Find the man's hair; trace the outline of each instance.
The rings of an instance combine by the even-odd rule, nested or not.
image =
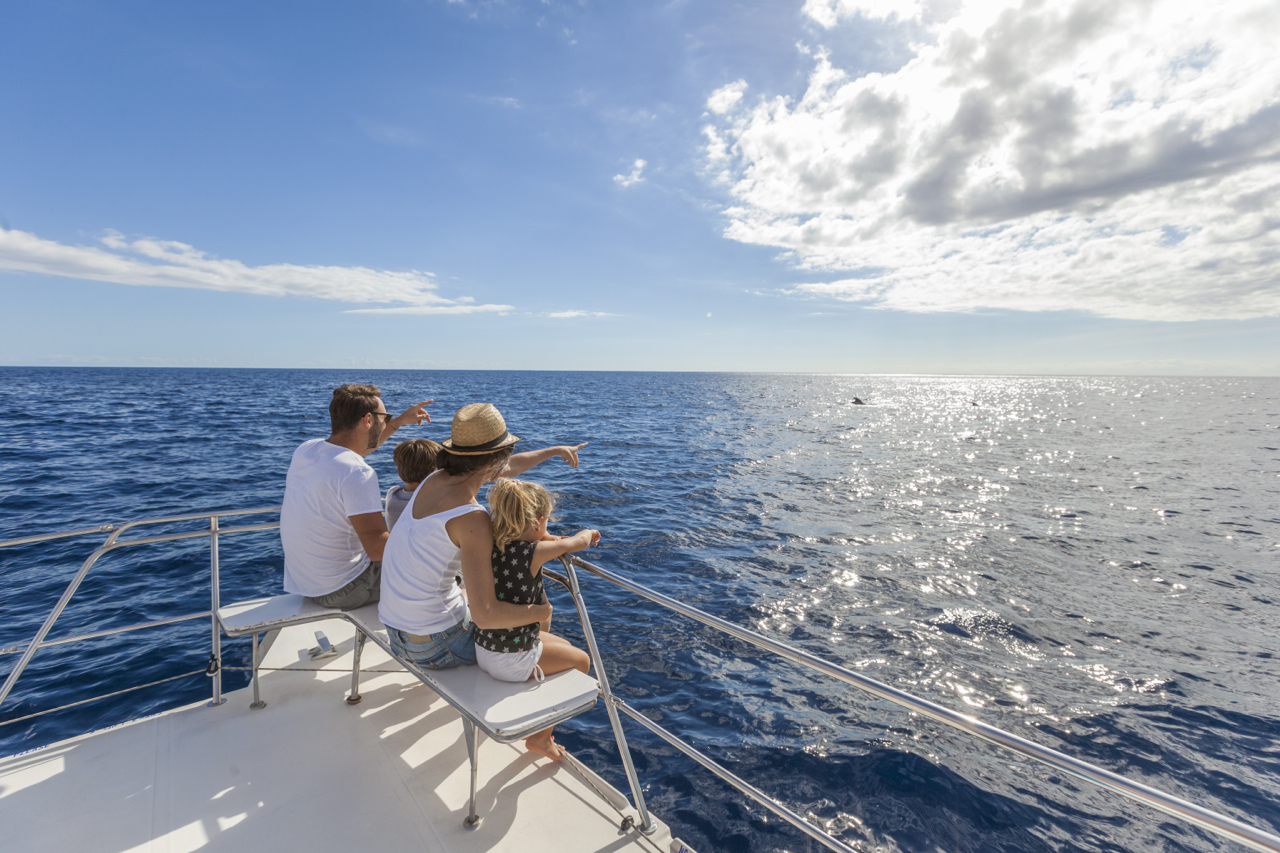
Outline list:
[[[465,476],[490,467],[496,467],[500,462],[504,462],[513,453],[513,447],[509,446],[488,454],[478,455],[461,455],[450,453],[448,447],[441,447],[436,458],[437,469],[451,476]]]
[[[499,479],[490,489],[488,497],[495,546],[500,552],[511,542],[516,540],[529,525],[535,523],[539,517],[549,517],[554,508],[554,499],[548,491],[539,484],[511,479]]]
[[[347,432],[355,427],[365,415],[378,410],[378,402],[380,398],[380,391],[376,386],[363,384],[345,384],[334,389],[329,408],[331,423],[331,433],[336,434]]]
[[[423,438],[417,438],[399,443],[394,450],[393,457],[400,479],[406,483],[422,482],[436,469],[436,461],[441,445],[434,441]]]

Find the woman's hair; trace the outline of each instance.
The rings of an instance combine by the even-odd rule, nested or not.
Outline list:
[[[334,389],[329,408],[331,423],[331,431],[334,435],[353,429],[365,415],[378,410],[378,401],[381,391],[375,386],[363,384],[345,384]]]
[[[491,453],[482,455],[460,455],[451,453],[447,447],[441,447],[436,458],[436,469],[450,476],[466,476],[505,461],[513,453],[513,448],[509,446]]]
[[[418,438],[399,443],[394,450],[393,457],[400,479],[406,483],[420,482],[428,477],[436,468],[438,454],[441,448],[440,443],[424,438]]]
[[[488,498],[495,545],[501,551],[509,543],[516,540],[527,527],[541,517],[548,517],[554,509],[554,501],[550,493],[541,485],[512,479],[500,479],[490,489]]]

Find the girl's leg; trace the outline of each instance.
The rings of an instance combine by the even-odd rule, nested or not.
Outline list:
[[[539,664],[545,675],[549,675],[571,669],[577,669],[585,674],[588,673],[590,660],[587,653],[571,645],[567,640],[549,633],[540,633],[543,649]],[[553,728],[548,728],[538,732],[526,739],[525,744],[527,749],[550,759],[559,761],[563,756],[563,752],[552,737]]]
[[[544,674],[549,675],[575,668],[585,674],[589,671],[590,658],[586,652],[577,648],[561,637],[548,632],[539,634],[543,649],[539,664]]]

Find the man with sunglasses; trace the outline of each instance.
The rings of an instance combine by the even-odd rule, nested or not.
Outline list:
[[[377,473],[363,460],[402,426],[430,420],[425,408],[432,400],[423,401],[393,418],[386,410],[378,388],[372,385],[346,384],[335,389],[330,403],[331,435],[326,439],[310,439],[295,450],[289,467],[279,529],[284,550],[284,589],[323,605],[348,610],[380,600],[381,560],[388,533],[383,514]]]

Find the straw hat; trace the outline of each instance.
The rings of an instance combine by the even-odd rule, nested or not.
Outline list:
[[[468,404],[458,410],[452,421],[451,437],[441,443],[450,453],[461,456],[471,456],[488,454],[513,445],[521,439],[508,433],[503,415],[491,404],[485,403]]]

